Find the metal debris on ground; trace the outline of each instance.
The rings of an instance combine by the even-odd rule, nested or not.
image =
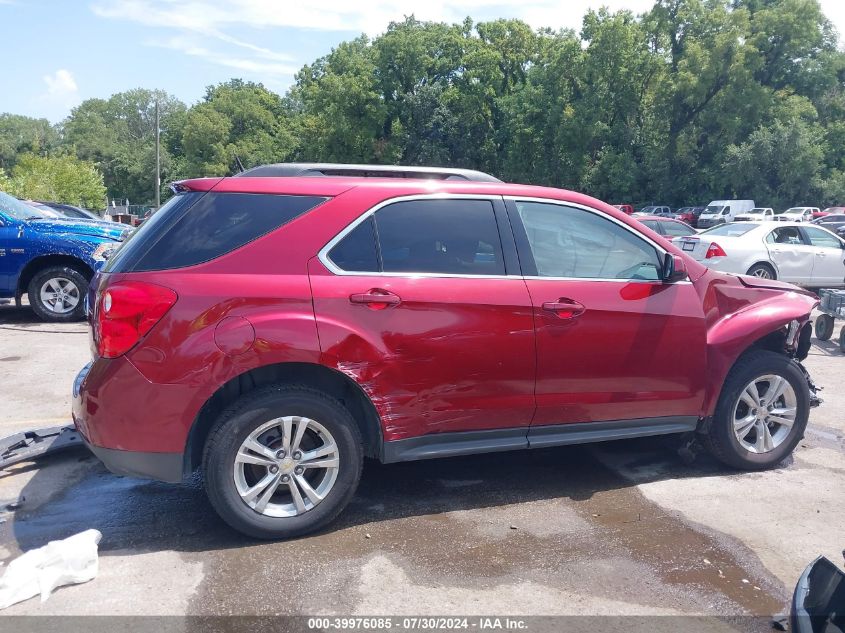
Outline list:
[[[73,448],[84,446],[84,442],[76,429],[69,425],[30,430],[22,432],[0,439],[0,468],[4,468],[18,463],[31,460],[46,455]]]

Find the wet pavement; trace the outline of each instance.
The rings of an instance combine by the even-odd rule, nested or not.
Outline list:
[[[728,471],[704,454],[688,465],[678,457],[673,439],[650,439],[389,465],[367,462],[357,495],[338,521],[320,534],[288,542],[265,543],[244,538],[223,525],[207,504],[198,475],[187,485],[179,486],[115,477],[83,452],[21,465],[0,476],[0,500],[25,495],[25,504],[0,525],[0,559],[9,560],[20,552],[92,527],[102,531],[100,576],[88,584],[61,589],[42,606],[36,599],[9,608],[5,614],[194,614],[199,615],[556,614],[764,616],[739,628],[765,630],[770,616],[784,611],[799,572],[819,553],[836,559],[845,542],[839,515],[845,496],[845,393],[836,393],[845,357],[829,344],[816,344],[806,365],[825,390],[826,405],[811,414],[811,429],[795,456],[776,470],[751,474]],[[49,384],[42,386],[57,408],[29,407],[25,400],[5,401],[3,421],[61,418],[62,395],[87,353],[87,336],[55,336],[60,327],[24,323],[20,331],[0,330],[0,359],[18,357],[1,365],[38,381],[33,357],[44,343],[58,347],[63,358],[82,358],[76,367],[54,365]],[[0,327],[21,316],[0,310]]]

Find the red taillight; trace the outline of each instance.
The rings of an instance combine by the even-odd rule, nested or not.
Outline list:
[[[98,299],[96,313],[95,338],[99,355],[106,358],[116,358],[126,353],[161,319],[177,300],[177,294],[171,289],[150,283],[126,281],[109,285]]]
[[[705,259],[716,257],[723,257],[727,256],[726,252],[716,242],[712,242],[709,246],[705,256]]]

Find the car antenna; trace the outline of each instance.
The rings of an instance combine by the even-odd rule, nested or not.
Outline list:
[[[239,173],[241,173],[245,171],[245,169],[240,159],[237,154],[234,154],[234,158],[239,171]]]

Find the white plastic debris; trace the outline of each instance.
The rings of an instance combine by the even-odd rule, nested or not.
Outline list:
[[[44,546],[24,553],[10,563],[0,581],[0,610],[39,594],[43,603],[56,588],[65,585],[83,583],[95,578],[98,572],[98,544],[103,536],[98,530],[89,529],[65,539],[51,542]]]

